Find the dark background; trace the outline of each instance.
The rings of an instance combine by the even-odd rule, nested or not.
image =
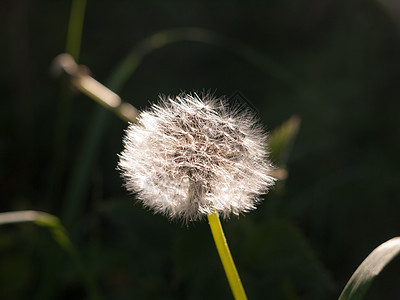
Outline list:
[[[300,129],[286,164],[290,176],[268,194],[256,211],[223,222],[226,235],[249,299],[337,299],[345,284],[362,260],[379,244],[400,233],[399,166],[400,134],[399,115],[400,43],[398,10],[389,4],[396,1],[336,1],[330,0],[310,1],[96,1],[88,0],[79,62],[89,67],[97,80],[108,84],[112,73],[123,58],[143,40],[161,30],[187,26],[208,29],[220,37],[217,43],[182,41],[152,51],[142,58],[139,66],[119,92],[123,99],[142,109],[161,94],[176,94],[182,91],[212,90],[218,97],[240,91],[256,108],[267,129],[272,131],[295,114],[301,119]],[[1,211],[33,209],[51,213],[61,218],[105,299],[229,299],[231,295],[206,220],[186,226],[150,212],[134,202],[124,189],[116,167],[125,123],[87,97],[69,91],[61,80],[50,79],[49,67],[55,55],[64,52],[71,1],[51,1],[7,0],[0,3],[0,132],[0,171]],[[53,240],[47,230],[30,224],[4,225],[0,229],[0,299],[79,299],[87,296],[79,271],[70,258]],[[396,259],[371,286],[367,299],[395,299],[399,297],[400,264]],[[71,205],[74,213],[68,222],[66,212]]]

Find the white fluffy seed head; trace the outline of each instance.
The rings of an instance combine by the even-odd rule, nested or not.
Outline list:
[[[267,192],[275,180],[270,175],[271,166],[267,157],[266,134],[251,111],[243,108],[230,108],[223,99],[214,98],[210,95],[181,94],[176,97],[160,97],[160,102],[140,114],[137,124],[132,124],[128,127],[124,141],[124,149],[120,156],[119,168],[125,181],[125,186],[129,191],[137,193],[137,197],[147,207],[158,213],[162,213],[172,218],[183,218],[186,222],[196,220],[214,211],[226,218],[232,213],[236,215],[254,209],[260,195]]]

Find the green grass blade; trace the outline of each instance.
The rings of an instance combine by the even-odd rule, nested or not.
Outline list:
[[[124,58],[113,73],[112,77],[108,84],[110,88],[119,91],[146,55],[153,51],[174,43],[184,41],[189,41],[207,44],[221,47],[225,50],[233,53],[242,59],[255,67],[260,69],[268,75],[278,80],[294,86],[295,84],[294,76],[280,64],[269,56],[255,50],[251,47],[238,41],[223,36],[209,30],[193,27],[184,27],[182,28],[177,28],[162,30],[148,37],[134,47],[128,56]]]
[[[77,267],[82,275],[89,299],[100,299],[99,293],[96,285],[89,271],[85,268],[79,253],[71,241],[65,229],[58,218],[55,216],[44,212],[27,210],[29,211],[21,211],[0,213],[0,225],[31,222],[39,226],[48,228],[52,234],[55,241],[59,244],[61,248],[65,250],[75,262]]]
[[[355,300],[362,299],[374,279],[379,275],[383,268],[393,260],[396,256],[400,254],[400,237],[396,237],[382,244],[375,249],[370,254],[357,269],[346,285],[339,298],[339,300]]]
[[[68,25],[68,29],[66,47],[66,53],[71,54],[76,61],[78,61],[80,52],[81,43],[84,19],[86,7],[86,0],[73,0],[72,2],[70,16]]]
[[[51,176],[47,185],[48,189],[46,198],[47,206],[51,208],[53,205],[52,201],[55,197],[59,197],[59,193],[63,174],[65,167],[65,159],[68,147],[69,140],[68,139],[70,127],[70,123],[72,108],[72,95],[69,89],[69,85],[64,83],[61,87],[59,104],[57,109],[54,133],[53,156]],[[73,57],[75,61],[79,61],[84,18],[86,9],[86,0],[72,0],[71,5],[66,42],[66,46],[65,51]]]

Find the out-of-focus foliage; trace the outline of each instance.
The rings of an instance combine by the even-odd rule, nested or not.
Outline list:
[[[270,156],[273,161],[279,166],[285,166],[289,157],[291,151],[299,130],[300,124],[300,120],[298,116],[293,116],[279,127],[274,130],[270,136],[269,140]]]
[[[229,97],[238,91],[253,105],[271,134],[294,114],[301,119],[301,126],[287,153],[274,154],[275,165],[287,168],[288,178],[267,196],[255,211],[223,223],[230,247],[249,299],[337,299],[346,282],[365,256],[382,242],[398,234],[400,229],[399,168],[400,132],[398,90],[400,71],[400,35],[393,18],[395,11],[388,13],[378,1],[319,1],[209,2],[109,1],[88,1],[82,39],[80,63],[89,66],[98,81],[112,85],[116,66],[142,41],[160,30],[187,26],[207,29],[221,37],[217,42],[181,41],[157,48],[138,59],[135,71],[118,91],[122,98],[139,108],[144,108],[160,94],[176,94],[181,91],[208,90]],[[122,147],[121,139],[126,124],[84,96],[71,93],[66,85],[49,79],[48,68],[53,58],[64,50],[70,7],[70,1],[42,1],[6,0],[0,7],[0,62],[0,95],[0,169],[1,211],[32,209],[45,211],[60,217],[62,222],[71,217],[67,230],[106,299],[224,299],[230,297],[230,291],[206,221],[186,226],[152,214],[137,204],[126,193],[115,167]],[[23,224],[0,227],[0,299],[66,299],[86,297],[84,284],[76,267],[45,231]],[[397,259],[373,283],[366,298],[397,298],[400,293],[397,283],[399,266]],[[81,197],[70,215],[66,211],[66,199],[75,198],[74,191],[79,191]]]

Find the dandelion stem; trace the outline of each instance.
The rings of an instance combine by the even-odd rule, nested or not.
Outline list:
[[[232,257],[227,243],[225,237],[219,218],[217,213],[213,213],[208,215],[209,223],[214,240],[222,263],[234,297],[237,300],[247,299],[246,295],[236,268]]]

